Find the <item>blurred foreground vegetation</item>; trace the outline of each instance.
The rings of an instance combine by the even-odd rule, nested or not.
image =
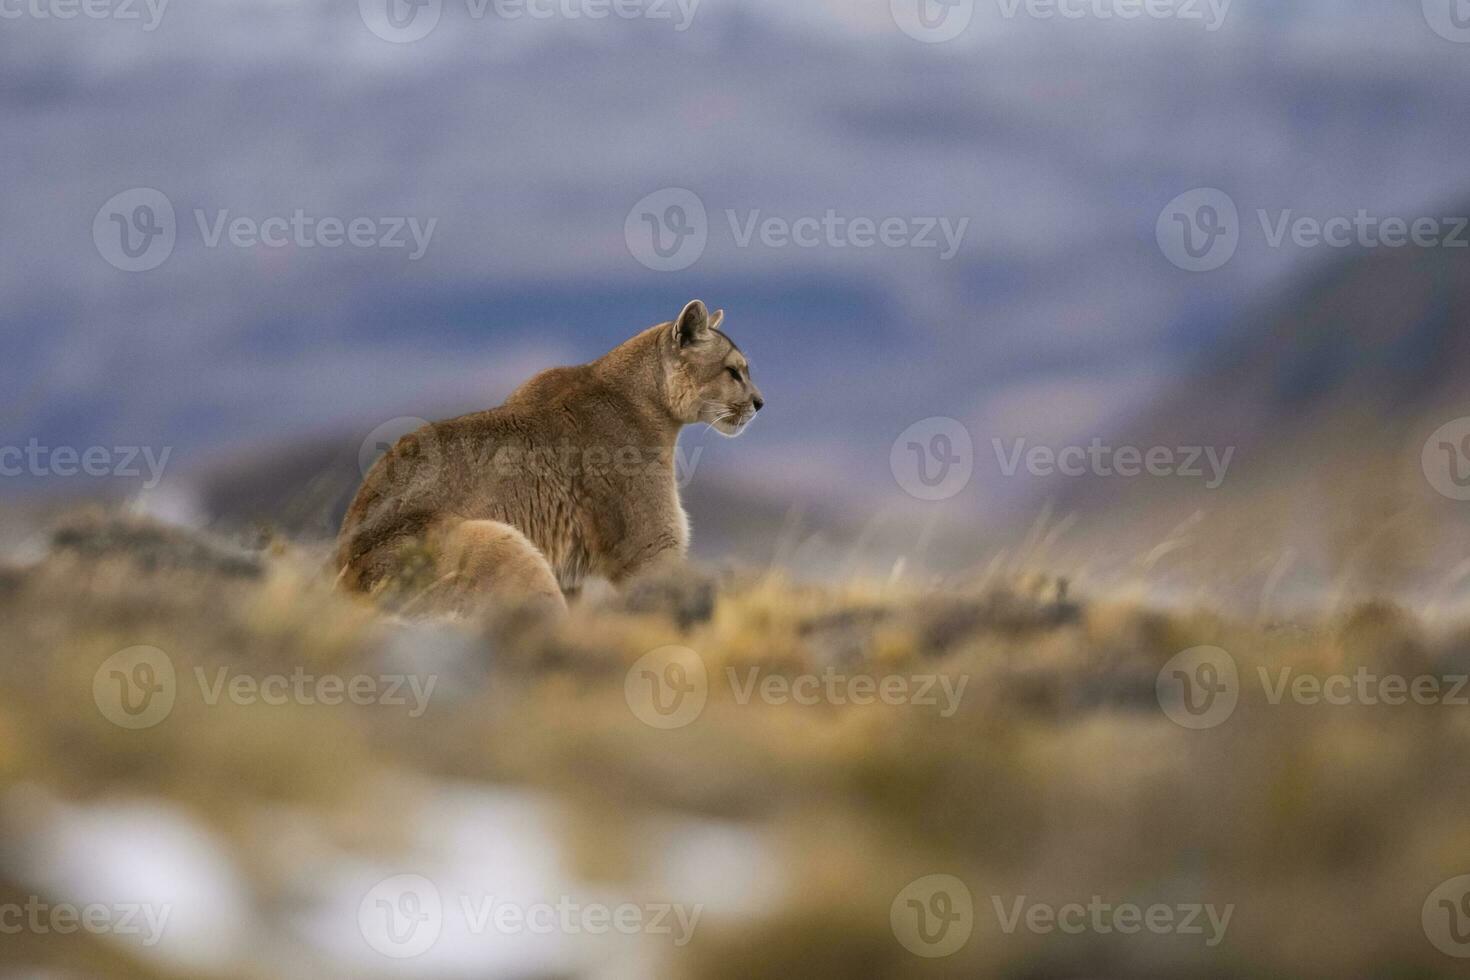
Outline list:
[[[934,586],[793,583],[776,574],[689,570],[622,595],[587,598],[564,623],[513,609],[450,622],[393,615],[335,591],[317,556],[278,541],[246,549],[108,516],[62,530],[44,561],[0,573],[5,668],[0,673],[0,901],[85,901],[86,870],[113,860],[65,828],[89,813],[100,835],[134,826],[141,805],[198,830],[229,871],[233,931],[146,948],[111,935],[0,935],[0,970],[61,976],[221,976],[1122,977],[1435,977],[1464,969],[1427,939],[1420,910],[1439,883],[1470,870],[1470,706],[1270,703],[1257,670],[1449,676],[1470,672],[1465,633],[1373,601],[1310,622],[1243,623],[1202,611],[1161,613],[1103,596],[1068,596],[1064,585],[1038,576]],[[379,957],[322,891],[345,867],[415,868],[412,855],[432,851],[473,864],[468,844],[431,833],[430,801],[463,787],[489,787],[543,801],[567,880],[606,894],[743,894],[706,910],[687,945],[613,936],[593,954],[532,955],[513,967]],[[1200,935],[1005,930],[998,910],[1025,903],[1210,903],[1235,907],[1224,937],[1212,947]],[[1169,720],[1155,691],[1161,668],[1181,651],[1204,645],[1227,650],[1240,667],[1240,703],[1222,724],[1194,731]],[[392,703],[276,703],[208,694],[218,677],[434,677],[422,714]],[[973,933],[956,953],[918,957],[897,939],[890,911],[908,883],[932,873],[957,877],[973,896]],[[165,719],[135,730],[110,721],[93,684],[108,658],[139,645],[166,653],[178,690]],[[697,717],[675,728],[646,723],[629,670],[669,644],[695,651],[707,674],[707,700]],[[852,678],[930,679],[935,704],[853,698]],[[823,692],[809,705],[778,694],[803,675]],[[173,860],[139,845],[138,869]],[[518,834],[485,820],[470,837]],[[719,827],[704,837],[669,828]],[[675,839],[685,858],[668,874]]]

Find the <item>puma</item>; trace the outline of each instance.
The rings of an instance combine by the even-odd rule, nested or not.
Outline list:
[[[563,610],[588,575],[600,575],[616,585],[686,555],[690,532],[674,472],[674,445],[683,426],[703,422],[726,436],[738,435],[765,403],[743,354],[719,328],[724,316],[695,299],[674,320],[648,328],[591,363],[547,370],[525,382],[499,407],[424,426],[400,439],[369,471],[348,510],[338,538],[336,562],[343,587],[373,594],[400,580],[413,561],[427,562],[433,578],[425,593],[435,607],[463,610],[489,598],[546,602]]]

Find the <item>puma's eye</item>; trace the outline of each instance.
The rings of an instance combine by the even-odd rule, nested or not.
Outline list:
[[[725,369],[730,377],[737,382],[741,382],[741,375],[739,369],[732,367]]]

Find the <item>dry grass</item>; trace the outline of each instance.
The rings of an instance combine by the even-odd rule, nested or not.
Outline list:
[[[408,625],[336,592],[311,558],[280,545],[260,556],[258,573],[207,560],[139,562],[126,548],[58,551],[40,565],[0,577],[6,668],[0,675],[0,770],[10,823],[0,876],[11,891],[33,889],[17,856],[28,827],[13,814],[17,792],[80,804],[139,798],[169,801],[208,826],[237,858],[263,922],[288,920],[298,853],[257,818],[264,811],[306,812],[340,854],[390,852],[415,834],[414,782],[525,787],[564,802],[569,819],[557,830],[579,875],[591,881],[638,877],[643,828],[670,815],[725,820],[759,834],[784,870],[782,891],[752,915],[707,919],[664,968],[683,977],[1441,976],[1459,972],[1423,935],[1419,910],[1436,884],[1470,870],[1470,706],[1270,704],[1256,681],[1257,669],[1445,675],[1467,671],[1460,633],[1425,629],[1410,612],[1367,603],[1322,621],[1264,628],[1205,612],[1163,614],[1099,598],[1060,599],[1054,584],[989,581],[982,587],[915,590],[896,585],[817,587],[766,576],[684,574],[622,598],[584,604],[563,624],[506,609],[481,621]],[[339,674],[434,671],[439,685],[421,718],[384,705],[209,705],[189,680],[195,671]],[[1212,949],[1198,936],[1002,932],[992,902],[1210,903],[1235,906],[1225,939]],[[915,704],[742,704],[731,680],[834,674],[964,679],[956,711]],[[1236,712],[1216,728],[1188,731],[1166,718],[1154,693],[1159,670],[1176,653],[1202,644],[1225,648],[1237,661],[1244,688]],[[166,651],[182,681],[168,720],[147,730],[127,731],[106,720],[91,699],[94,673],[112,653],[141,644]],[[974,935],[945,959],[917,958],[894,939],[889,906],[909,881],[936,872],[963,879],[975,899]],[[691,725],[664,731],[639,721],[624,693],[630,666],[667,643],[697,650],[710,678],[707,706]],[[72,968],[87,958],[55,937],[0,953],[13,966]],[[145,975],[165,968],[102,944],[117,966],[81,969]],[[270,975],[247,955],[227,975]]]

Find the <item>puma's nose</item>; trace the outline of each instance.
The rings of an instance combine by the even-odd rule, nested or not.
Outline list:
[[[752,404],[755,411],[758,411],[762,409],[765,403],[762,397],[757,395],[752,397]]]

